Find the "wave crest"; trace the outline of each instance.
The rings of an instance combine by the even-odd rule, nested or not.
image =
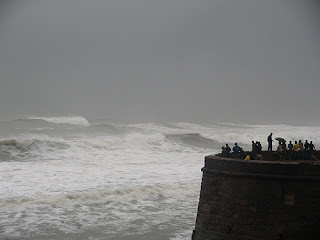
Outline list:
[[[58,117],[28,117],[24,119],[27,120],[43,120],[50,123],[61,124],[70,124],[77,125],[90,126],[90,125],[89,121],[85,118],[81,116],[62,116]]]
[[[219,147],[219,143],[209,138],[205,137],[199,133],[184,133],[182,134],[167,134],[166,137],[171,140],[182,143],[182,144],[189,145],[196,147],[205,148],[210,149]]]
[[[26,139],[19,139],[0,140],[0,154],[11,158],[23,159],[27,157],[33,156],[37,156],[39,154],[44,151],[45,152],[59,150],[66,149],[70,147],[69,145],[60,140],[56,140],[48,139],[44,138]]]
[[[198,194],[199,184],[189,184],[187,185],[174,186],[170,185],[149,185],[141,186],[130,188],[110,189],[96,190],[92,190],[77,192],[63,193],[55,195],[47,195],[35,197],[24,197],[8,198],[0,199],[0,206],[17,205],[52,205],[59,204],[57,205],[66,204],[92,203],[105,202],[123,202],[138,201],[149,200],[154,201],[167,198],[184,199],[188,197],[193,196]]]

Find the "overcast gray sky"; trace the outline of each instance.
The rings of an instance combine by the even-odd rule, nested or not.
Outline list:
[[[319,6],[316,1],[242,0],[158,0],[122,0],[98,1],[69,0],[65,1],[2,1],[0,5],[0,119],[28,116],[55,115],[80,115],[91,119],[100,117],[142,120],[159,119],[186,121],[193,120],[230,121],[238,117],[241,121],[274,120],[278,121],[297,120],[316,121],[319,116],[320,83]]]

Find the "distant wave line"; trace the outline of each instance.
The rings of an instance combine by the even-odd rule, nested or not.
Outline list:
[[[21,119],[16,119],[19,120],[43,120],[50,123],[61,124],[65,123],[70,124],[87,126],[91,126],[90,125],[89,121],[85,118],[81,116],[67,116],[49,117],[42,117],[32,116],[30,117],[23,118]]]

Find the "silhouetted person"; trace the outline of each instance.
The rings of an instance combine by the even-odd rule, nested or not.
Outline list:
[[[312,160],[313,160],[313,155],[315,148],[315,146],[314,146],[312,141],[310,141],[309,148],[309,159]]]
[[[257,148],[257,159],[260,160],[262,159],[262,147],[260,142],[256,142]]]
[[[227,143],[225,148],[226,156],[228,159],[230,156],[231,149]]]
[[[272,141],[273,143],[272,136],[273,135],[271,132],[267,139],[268,143],[268,151],[272,151]]]
[[[296,161],[299,157],[299,149],[300,147],[298,143],[297,142],[296,140],[295,143],[293,147],[294,153],[294,158]]]
[[[300,139],[298,143],[299,145],[299,153],[300,159],[304,159],[304,146],[301,140]]]
[[[257,146],[255,142],[253,140],[252,143],[252,151],[253,159],[257,159]]]
[[[240,148],[236,142],[235,145],[233,148],[233,150],[235,158],[239,159],[237,158],[239,158]]]
[[[288,145],[288,159],[291,160],[292,160],[293,156],[293,145],[291,140]]]
[[[310,154],[309,147],[310,143],[309,145],[308,140],[306,140],[304,146],[304,159],[309,159]]]
[[[282,144],[283,156],[284,161],[286,159],[287,149],[285,142],[283,142],[282,141],[281,146]]]
[[[244,159],[246,156],[244,151],[241,147],[239,150],[239,157],[240,159]]]
[[[279,144],[277,148],[277,151],[279,155],[279,158],[282,162],[284,159],[286,148],[285,143],[279,142]]]
[[[222,148],[221,157],[226,157],[226,153],[225,148],[223,145]]]

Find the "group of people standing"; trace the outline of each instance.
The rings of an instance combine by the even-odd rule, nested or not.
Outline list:
[[[254,142],[253,140],[252,142],[252,154],[253,159],[260,160],[262,160],[262,147],[260,142],[258,141]]]
[[[279,159],[282,160],[288,159],[289,160],[315,160],[315,153],[316,149],[312,141],[305,140],[305,144],[300,140],[294,142],[294,145],[291,140],[287,146],[285,140],[281,138],[276,138],[279,142],[279,144],[276,151],[279,155]],[[253,159],[258,160],[262,160],[262,147],[260,141],[255,141],[257,142],[252,141],[252,154],[247,153],[240,147],[239,147],[237,141],[232,149],[227,145],[222,147],[221,157],[231,158],[231,150],[233,153],[233,157],[239,159],[243,159],[248,160]],[[273,141],[271,132],[267,139],[268,145],[268,151],[272,151],[272,143]]]
[[[234,158],[240,159],[244,159],[245,158],[245,154],[244,150],[240,147],[238,146],[237,142],[236,142],[233,148],[232,149],[232,150],[234,154]],[[224,157],[228,158],[230,157],[231,149],[227,143],[225,147],[224,145],[222,148],[221,156]]]
[[[278,151],[280,160],[288,159],[289,160],[314,160],[314,153],[316,149],[312,141],[308,142],[308,140],[306,140],[304,144],[301,140],[297,141],[295,141],[294,145],[290,140],[287,146],[285,140],[279,140],[279,144],[277,148],[277,153]],[[272,132],[268,137],[267,142],[268,140],[268,151],[272,151],[272,141],[273,143],[272,136]]]

